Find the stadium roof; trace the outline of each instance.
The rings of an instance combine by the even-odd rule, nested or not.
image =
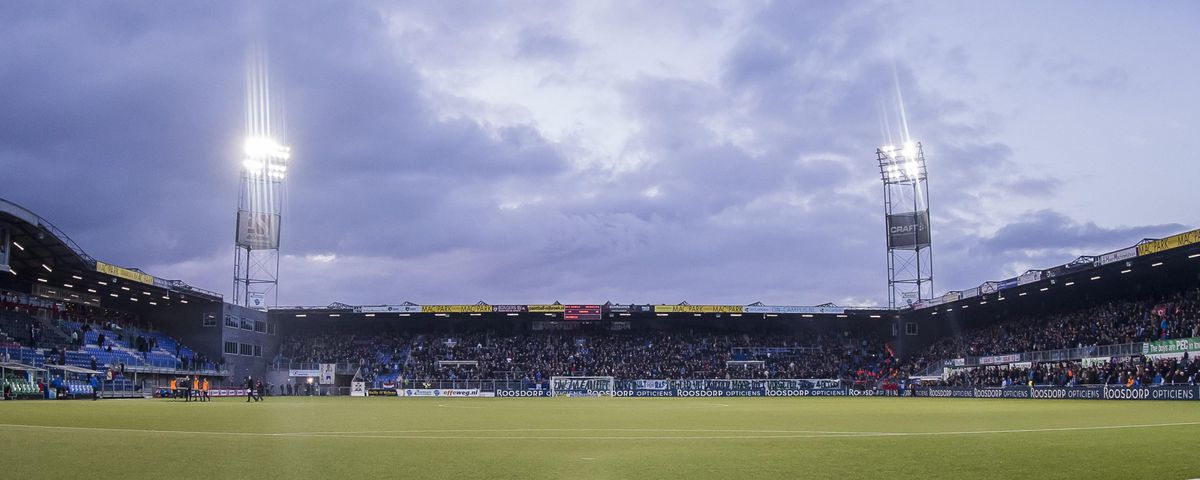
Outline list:
[[[4,199],[0,199],[0,222],[10,227],[13,248],[10,253],[9,264],[14,274],[27,278],[32,282],[55,288],[54,293],[42,296],[57,297],[61,289],[63,300],[70,301],[71,296],[77,299],[89,295],[98,298],[104,293],[100,287],[116,287],[117,283],[136,284],[148,291],[163,290],[214,301],[222,301],[223,297],[217,293],[193,287],[180,280],[168,280],[153,276],[135,268],[125,268],[97,260],[87,253],[63,231],[26,208]],[[94,286],[89,290],[84,283]],[[67,293],[69,288],[77,293]]]

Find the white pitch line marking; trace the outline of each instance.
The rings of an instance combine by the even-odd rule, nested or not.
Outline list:
[[[369,435],[349,432],[342,434],[292,432],[288,433],[232,432],[190,431],[135,429],[7,424],[0,424],[0,428],[17,428],[166,434],[237,436],[312,438],[347,438],[413,440],[728,440],[753,439],[859,438],[964,435],[981,435],[1015,433],[1029,433],[1150,428],[1200,425],[1200,422],[1176,422],[1170,423],[1072,427],[1028,429],[928,432],[869,432],[807,433],[796,435],[736,435],[714,436],[465,436],[385,435]],[[561,429],[558,431],[622,431],[609,429]],[[498,432],[537,431],[534,430],[510,429],[506,430],[487,430]],[[453,430],[434,430],[429,433],[443,433]],[[646,429],[648,431],[671,431]],[[462,431],[468,433],[479,431]]]

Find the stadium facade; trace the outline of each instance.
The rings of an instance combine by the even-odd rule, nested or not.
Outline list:
[[[828,334],[844,336],[861,335],[881,338],[888,356],[912,357],[933,343],[1007,318],[1055,314],[1159,292],[1180,291],[1200,286],[1200,229],[1161,239],[1147,239],[1123,249],[1094,256],[1083,256],[1067,263],[917,302],[902,309],[818,306],[584,303],[422,305],[414,302],[380,305],[295,306],[256,310],[226,302],[222,295],[136,269],[118,266],[93,258],[50,222],[19,205],[0,199],[0,226],[9,247],[3,260],[12,273],[0,275],[6,305],[0,320],[0,344],[8,366],[53,372],[66,364],[87,376],[120,367],[121,390],[140,390],[180,375],[201,377],[232,386],[245,377],[266,378],[275,385],[293,384],[319,374],[320,365],[282,358],[284,338],[327,334],[333,331],[408,332],[487,331],[494,335],[527,335],[537,333],[647,332],[656,335],[700,331],[764,338]],[[1095,357],[1128,357],[1165,347],[1154,342],[1131,342],[1100,353],[1095,348],[940,358],[923,371],[905,373],[905,378],[944,378],[951,369],[996,365],[1078,360]],[[804,347],[781,348],[768,342],[722,357],[726,363],[763,364],[762,357],[804,356]],[[349,391],[351,379],[362,375],[361,365],[334,361],[332,391]],[[452,356],[434,359],[440,364],[472,363],[473,359]],[[963,392],[947,390],[925,394],[955,396]],[[101,319],[103,329],[83,325]]]

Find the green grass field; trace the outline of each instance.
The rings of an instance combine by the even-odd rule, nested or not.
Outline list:
[[[1200,402],[1160,402],[858,398],[619,399],[605,398],[465,399],[343,398],[270,398],[256,405],[230,399],[198,405],[161,400],[54,401],[0,401],[0,477],[7,479],[40,478],[146,478],[182,472],[182,478],[690,478],[956,478],[1115,478],[1192,479],[1200,476]]]

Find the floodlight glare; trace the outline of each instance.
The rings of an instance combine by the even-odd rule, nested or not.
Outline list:
[[[244,145],[244,150],[247,157],[254,158],[264,158],[269,157],[287,160],[290,156],[290,148],[284,146],[269,138],[253,137],[247,139]]]

